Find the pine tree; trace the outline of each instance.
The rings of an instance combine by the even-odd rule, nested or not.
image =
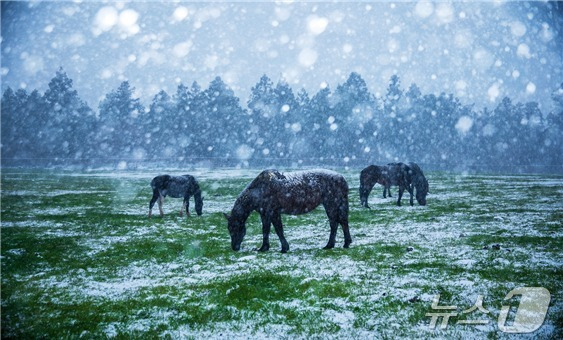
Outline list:
[[[312,126],[310,141],[311,148],[316,151],[316,156],[321,162],[330,159],[334,159],[335,155],[334,148],[337,137],[335,132],[338,128],[338,126],[335,122],[334,113],[331,104],[331,100],[332,94],[329,87],[327,86],[315,94],[312,98],[309,104],[312,118],[311,122]]]
[[[345,83],[337,87],[334,97],[336,102],[334,112],[334,122],[338,127],[335,132],[337,136],[335,148],[336,156],[341,159],[349,159],[354,157],[365,149],[364,143],[367,137],[367,131],[363,130],[369,125],[373,118],[374,110],[374,102],[365,82],[358,73],[352,72]]]
[[[198,157],[197,149],[200,144],[199,139],[198,117],[200,116],[202,110],[199,98],[201,95],[201,87],[195,81],[190,89],[182,84],[178,86],[176,94],[173,99],[175,107],[176,123],[178,127],[177,133],[178,153],[181,157],[188,158]]]
[[[545,121],[544,136],[544,144],[548,149],[547,153],[550,155],[548,159],[541,164],[551,165],[550,170],[554,171],[558,169],[560,171],[563,163],[563,139],[561,131],[563,131],[563,83],[561,83],[558,89],[553,91],[551,97],[555,104],[554,110],[549,113]]]
[[[144,139],[145,149],[153,158],[165,161],[179,156],[177,148],[177,139],[180,128],[178,122],[176,107],[172,99],[165,91],[162,90],[154,96],[148,112],[143,118],[144,126]]]
[[[17,156],[18,146],[17,146],[19,138],[18,137],[19,132],[17,128],[17,122],[22,118],[21,115],[22,107],[24,104],[18,97],[10,87],[8,87],[3,94],[1,102],[1,139],[2,151],[1,156],[5,163],[13,158]]]
[[[288,156],[299,164],[299,161],[303,162],[306,158],[316,157],[317,150],[313,150],[310,143],[315,137],[313,118],[314,111],[311,109],[309,96],[306,90],[302,88],[298,93],[295,102],[296,107],[292,110],[288,122],[290,126],[290,132],[288,135]]]
[[[95,126],[95,116],[91,109],[79,97],[77,91],[72,88],[72,81],[67,75],[61,67],[56,73],[55,77],[50,81],[47,89],[43,97],[45,104],[46,118],[47,120],[44,129],[42,144],[46,146],[46,154],[51,157],[56,161],[71,162],[83,162],[83,153],[93,145],[93,136],[91,132]]]
[[[37,90],[33,90],[27,98],[21,132],[22,136],[25,140],[25,143],[20,152],[28,158],[42,158],[45,154],[45,146],[43,142],[45,138],[46,133],[44,129],[47,124],[48,120],[44,98]],[[91,146],[85,143],[81,145],[81,150],[86,150]],[[90,126],[88,131],[93,131],[96,127]]]
[[[379,159],[383,161],[396,161],[401,160],[403,147],[403,136],[399,133],[404,128],[402,125],[402,119],[399,105],[400,101],[403,97],[403,91],[400,86],[400,80],[397,75],[393,75],[390,79],[386,94],[383,98],[383,115],[380,124],[380,129],[375,140],[378,150]]]
[[[246,144],[246,128],[248,124],[247,115],[244,109],[240,106],[239,99],[235,96],[233,91],[224,83],[220,77],[216,77],[204,92],[203,96],[207,102],[205,107],[204,124],[200,137],[209,143],[208,152],[209,156],[219,161],[234,159],[240,159],[247,160],[253,154],[253,149]]]
[[[395,106],[403,95],[403,91],[400,86],[400,80],[397,75],[393,75],[390,79],[389,84],[387,88],[386,95],[384,98],[384,106],[386,114],[392,114],[396,110]]]
[[[136,156],[142,152],[144,137],[141,127],[144,114],[144,108],[138,98],[133,98],[134,89],[130,86],[128,81],[124,81],[117,89],[107,94],[104,100],[100,103],[99,108],[100,120],[101,126],[100,130],[101,140],[100,148],[101,154],[114,160],[122,159],[131,160],[135,160]]]
[[[271,143],[270,151],[277,157],[281,159],[286,159],[290,160],[289,154],[290,148],[289,138],[290,139],[294,130],[298,130],[298,126],[294,124],[292,130],[292,125],[296,118],[298,105],[292,89],[285,81],[280,80],[277,84],[274,90],[273,95],[274,114],[271,120],[271,128],[266,131],[268,136],[266,138],[275,142],[276,143]],[[290,164],[286,161],[281,161],[277,163]]]
[[[256,153],[255,157],[262,158],[276,158],[280,155],[275,153],[275,148],[277,142],[274,138],[274,131],[279,128],[274,124],[274,118],[276,113],[279,109],[274,92],[273,82],[264,74],[255,86],[251,90],[251,94],[247,103],[250,113],[251,124],[248,128],[249,134],[247,137],[250,146],[255,149]]]
[[[418,86],[413,83],[409,87],[402,98],[402,106],[400,103],[399,106],[401,111],[400,116],[401,121],[400,123],[402,131],[404,147],[403,159],[408,160],[415,160],[421,163],[421,159],[425,154],[425,141],[429,138],[428,131],[425,127],[425,121],[421,117],[421,113],[423,110],[422,95]]]
[[[190,88],[182,89],[178,88],[176,103],[178,112],[187,127],[185,135],[188,139],[190,145],[184,149],[184,155],[188,158],[199,159],[203,159],[209,156],[209,150],[210,146],[208,141],[204,139],[203,132],[208,128],[206,120],[206,108],[208,101],[206,95],[197,82],[193,82]]]

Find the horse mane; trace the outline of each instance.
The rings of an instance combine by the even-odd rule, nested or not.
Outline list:
[[[268,170],[264,170],[252,181],[251,181],[241,193],[241,195],[246,192],[252,189],[254,189],[260,187],[265,183],[269,182],[275,179],[284,179],[287,177],[278,171],[274,169],[266,169]]]
[[[263,171],[243,189],[235,201],[233,212],[237,209],[239,213],[244,213],[245,216],[251,210],[254,205],[251,192],[254,189],[262,188],[264,184],[269,182],[275,179],[283,179],[286,177],[278,171],[274,169],[268,169]]]
[[[375,173],[373,172],[377,173],[381,172],[381,167],[376,165],[370,165],[362,170],[361,169],[361,174],[366,174]]]
[[[360,182],[364,181],[369,180],[369,183],[364,183],[364,184],[373,186],[376,182],[378,178],[382,177],[383,167],[375,165],[369,165],[369,166],[363,169],[360,174]]]
[[[170,180],[171,176],[169,175],[160,175],[153,178],[150,185],[153,190],[160,188],[166,185],[166,183]]]

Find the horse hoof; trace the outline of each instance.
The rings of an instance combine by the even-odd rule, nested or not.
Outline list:
[[[288,251],[288,249],[283,249],[282,248],[281,253],[287,253]]]
[[[334,245],[326,245],[323,249],[327,250],[335,248],[334,247]]]

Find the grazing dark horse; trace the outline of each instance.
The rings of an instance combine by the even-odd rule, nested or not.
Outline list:
[[[410,169],[411,187],[411,191],[416,189],[416,199],[419,204],[423,206],[426,205],[426,197],[429,191],[429,186],[428,182],[419,166],[415,163],[411,162],[407,164]],[[412,195],[411,198],[412,201]]]
[[[273,224],[281,243],[281,253],[289,251],[289,245],[284,236],[281,214],[297,215],[306,213],[311,211],[321,204],[323,205],[330,222],[330,238],[324,249],[330,249],[334,247],[338,224],[342,226],[345,239],[344,248],[348,248],[352,241],[349,230],[348,221],[348,185],[343,176],[333,171],[321,170],[303,171],[283,174],[275,170],[264,170],[241,192],[236,201],[230,215],[224,214],[228,221],[228,228],[231,238],[231,246],[233,250],[238,251],[246,232],[245,223],[251,212],[256,211],[260,214],[262,223],[263,241],[258,251],[268,251],[270,246],[269,239],[271,224]]]
[[[397,206],[401,206],[401,201],[405,188],[410,194],[410,204],[413,205],[413,189],[411,183],[411,172],[409,167],[403,163],[389,163],[388,165],[382,166],[371,165],[361,171],[360,176],[360,197],[361,205],[368,208],[368,198],[373,186],[377,183],[384,186],[383,197],[386,198],[388,193],[391,198],[390,187],[393,186],[399,186],[399,194],[397,202]]]
[[[194,195],[196,214],[202,215],[203,200],[201,196],[201,191],[198,183],[193,176],[189,175],[175,176],[165,175],[161,175],[154,178],[151,182],[151,187],[153,191],[153,195],[149,205],[149,219],[152,215],[152,209],[156,201],[158,200],[160,216],[164,217],[163,206],[165,196],[170,196],[174,198],[183,198],[183,205],[180,211],[180,216],[183,215],[184,208],[188,217],[189,217],[189,200],[190,196]]]

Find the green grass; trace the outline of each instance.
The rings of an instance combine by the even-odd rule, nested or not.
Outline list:
[[[1,220],[2,338],[57,337],[212,337],[353,337],[505,337],[495,322],[507,292],[519,286],[542,286],[553,294],[545,324],[533,336],[541,338],[556,337],[562,333],[562,270],[563,178],[559,176],[465,176],[443,173],[429,173],[430,193],[427,207],[408,206],[408,193],[403,199],[403,207],[396,207],[396,189],[392,199],[382,199],[380,186],[370,196],[370,210],[359,207],[357,170],[345,172],[350,188],[350,225],[353,241],[350,249],[342,249],[343,237],[339,229],[336,248],[328,251],[321,249],[328,241],[329,225],[322,207],[304,216],[283,216],[285,234],[290,244],[290,253],[281,254],[279,240],[272,230],[270,252],[260,254],[252,250],[262,244],[261,225],[258,214],[252,214],[247,223],[247,233],[241,252],[232,252],[223,212],[228,212],[238,194],[258,171],[248,171],[243,178],[222,178],[209,171],[196,172],[204,193],[204,216],[178,217],[181,200],[166,199],[164,217],[147,218],[151,174],[94,172],[82,173],[4,169],[2,173]],[[428,313],[435,294],[441,294],[441,304],[455,304],[459,312],[472,306],[477,296],[483,294],[489,322],[486,327],[458,326],[453,318],[446,330],[430,330]]]

